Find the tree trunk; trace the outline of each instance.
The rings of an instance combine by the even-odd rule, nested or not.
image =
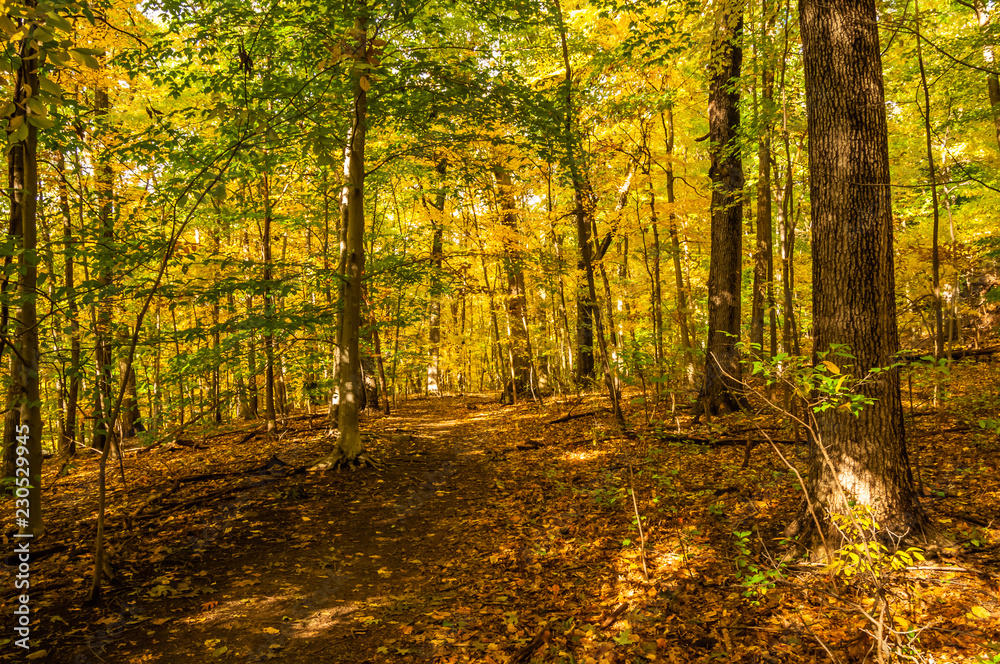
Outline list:
[[[271,230],[272,219],[269,180],[268,176],[264,174],[261,185],[261,193],[263,198],[264,214],[261,242],[262,253],[264,290],[263,296],[264,304],[265,329],[264,340],[265,364],[265,415],[267,431],[271,432],[277,430],[275,395],[275,366],[274,333],[273,326],[275,318],[275,305],[270,283],[273,277],[272,269]]]
[[[101,227],[101,234],[97,246],[97,275],[98,291],[97,314],[94,332],[96,369],[93,447],[103,450],[115,424],[110,421],[113,355],[112,346],[112,303],[110,294],[113,277],[113,267],[115,259],[113,244],[114,236],[114,220],[112,208],[113,173],[108,150],[101,150],[97,156],[97,178],[98,214]],[[95,115],[99,118],[105,118],[109,109],[107,90],[99,85],[95,90]]]
[[[939,240],[940,212],[937,185],[937,172],[933,152],[932,137],[933,139],[929,90],[922,52],[919,0],[915,0],[915,15],[916,49],[924,99],[924,118],[925,138],[931,189],[933,221],[932,226],[932,261],[931,270],[935,320],[934,337],[935,359],[941,359],[944,348],[943,305],[940,283],[940,263]]]
[[[525,326],[526,318],[526,300],[524,272],[518,236],[518,221],[517,206],[510,173],[500,165],[493,167],[497,185],[498,211],[505,230],[503,240],[504,253],[503,260],[507,281],[506,309],[508,318],[509,334],[509,350],[512,376],[510,381],[505,381],[504,398],[510,403],[514,403],[519,395],[524,396],[530,388],[531,372],[527,330]]]
[[[723,5],[718,16],[712,51],[712,72],[709,103],[710,148],[712,159],[710,171],[713,187],[711,206],[711,248],[708,293],[709,334],[706,351],[705,379],[699,394],[696,421],[703,414],[709,417],[737,410],[743,406],[740,359],[736,346],[740,336],[741,296],[742,205],[744,178],[737,136],[740,124],[738,80],[742,63],[741,41],[743,25],[742,4]]]
[[[356,0],[357,14],[352,33],[357,35],[354,49],[355,65],[352,70],[354,85],[353,114],[345,163],[346,179],[343,196],[347,206],[344,214],[347,224],[344,259],[345,269],[344,301],[339,350],[339,376],[338,435],[337,446],[333,453],[317,461],[316,468],[351,466],[357,464],[373,465],[364,453],[358,418],[359,410],[356,391],[364,387],[355,384],[361,373],[359,342],[364,264],[364,195],[367,94],[370,85],[366,69],[359,66],[364,63],[367,41],[368,8],[365,0]]]
[[[18,363],[13,367],[8,416],[5,420],[5,468],[9,465],[16,482],[18,500],[27,499],[27,518],[15,521],[21,536],[38,537],[44,534],[41,506],[42,478],[42,426],[39,381],[39,341],[36,302],[37,275],[36,204],[38,193],[37,160],[37,128],[29,122],[26,94],[38,89],[38,53],[32,41],[25,38],[19,44],[20,66],[15,76],[13,101],[14,109],[10,127],[20,125],[21,129],[7,135],[12,146],[8,154],[11,227],[16,247],[22,250],[18,258],[20,276],[16,297],[18,309],[12,332],[17,344]],[[15,462],[15,458],[25,458],[27,467]],[[36,3],[27,2],[30,8]]]
[[[995,73],[987,73],[987,79],[988,95],[992,111],[995,133],[998,144],[1000,147],[1000,80]],[[991,18],[989,13],[982,0],[974,0],[974,6],[980,30],[986,35]],[[994,46],[988,42],[984,47],[983,54],[987,67],[993,68],[995,64]]]
[[[756,344],[760,353],[764,355],[764,327],[765,311],[770,311],[770,356],[776,354],[776,319],[773,288],[773,271],[771,183],[771,124],[773,97],[774,73],[770,66],[770,29],[776,15],[767,16],[768,9],[766,0],[762,5],[762,52],[764,63],[761,79],[761,132],[758,144],[757,225],[750,338],[751,343]]]
[[[442,157],[437,160],[435,170],[438,175],[438,188],[435,197],[428,210],[432,225],[432,237],[431,256],[429,329],[428,333],[429,351],[426,386],[428,394],[438,395],[441,391],[440,378],[441,312],[441,276],[443,265],[443,214],[446,201],[446,194],[443,181],[447,170],[447,160]],[[428,205],[425,198],[424,205]]]
[[[556,0],[555,4],[565,72],[564,87],[565,102],[563,135],[564,147],[574,191],[576,208],[574,214],[576,222],[578,248],[580,253],[578,267],[581,273],[577,288],[577,316],[576,337],[577,355],[576,370],[577,380],[581,383],[588,383],[593,377],[595,365],[594,358],[594,331],[595,319],[599,314],[594,290],[593,245],[591,234],[595,209],[595,201],[592,187],[586,172],[582,149],[575,125],[575,114],[572,95],[573,87],[572,71],[569,56],[566,26],[563,17],[560,0]]]
[[[813,250],[814,363],[835,344],[850,350],[853,360],[828,356],[835,364],[846,363],[841,370],[862,379],[874,368],[889,366],[898,347],[895,307],[891,202],[886,117],[875,0],[803,0],[800,13],[810,145],[809,155]],[[822,506],[825,531],[835,533],[824,516],[868,510],[883,534],[898,542],[902,536],[911,539],[921,534],[925,522],[914,488],[905,444],[898,369],[880,372],[855,389],[873,401],[856,416],[837,407],[816,413],[807,491],[814,510]],[[805,546],[815,546],[818,534],[806,509],[789,533],[805,533]]]
[[[135,437],[135,427],[138,405],[132,397],[133,392],[127,390],[117,425],[123,439]],[[120,354],[118,360],[119,376],[127,376],[127,380],[130,385],[135,385],[133,368],[129,366],[126,356]],[[118,348],[127,347],[129,334],[127,325],[123,325],[116,333]]]
[[[75,451],[77,432],[77,415],[81,375],[79,313],[75,290],[73,253],[75,249],[66,175],[64,154],[61,150],[57,152],[57,166],[59,181],[59,204],[63,222],[64,248],[64,283],[66,292],[70,334],[70,365],[67,371],[68,390],[65,402],[59,446],[60,452],[73,456]]]
[[[672,261],[674,270],[676,297],[676,308],[682,348],[684,353],[685,371],[688,383],[692,384],[694,380],[694,359],[693,352],[694,340],[690,330],[688,296],[688,290],[685,286],[681,263],[681,248],[677,226],[677,217],[672,208],[675,201],[673,158],[675,139],[673,109],[671,102],[665,112],[659,115],[664,132],[666,156],[666,177],[667,201],[672,211],[668,214]]]
[[[212,321],[213,325],[212,340],[212,351],[217,361],[211,373],[211,396],[214,412],[214,421],[217,425],[222,423],[221,372],[220,366],[224,362],[220,356],[221,336],[219,327],[220,319],[220,303],[217,295],[212,304]],[[220,253],[220,237],[218,229],[212,232],[213,251],[216,255]]]

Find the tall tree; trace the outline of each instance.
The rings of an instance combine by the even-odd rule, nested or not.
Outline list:
[[[93,447],[102,450],[112,436],[114,423],[110,421],[111,411],[112,367],[114,361],[112,347],[112,315],[113,305],[111,297],[116,256],[114,251],[113,172],[111,161],[110,132],[107,124],[109,101],[107,88],[99,83],[95,89],[94,111],[99,123],[95,139],[104,143],[97,147],[96,163],[99,233],[97,244],[96,261],[97,282],[100,288],[94,328],[96,373],[95,378]]]
[[[36,309],[38,251],[36,237],[38,182],[37,159],[38,131],[31,96],[39,90],[39,45],[33,36],[32,21],[36,4],[33,0],[26,0],[24,8],[31,12],[31,19],[22,19],[25,30],[18,44],[19,67],[16,72],[13,89],[13,114],[9,122],[7,139],[11,147],[8,154],[10,203],[10,236],[19,252],[18,265],[17,312],[13,331],[16,341],[16,367],[12,366],[12,386],[7,407],[17,415],[5,419],[4,456],[17,478],[18,498],[23,499],[20,489],[27,486],[27,520],[16,522],[21,532],[39,536],[44,533],[41,505],[42,453],[42,425],[39,380],[40,376],[38,319]],[[27,468],[13,461],[15,457],[27,459]]]
[[[751,343],[756,344],[764,351],[764,324],[765,312],[769,312],[770,330],[770,356],[777,354],[776,315],[774,304],[773,247],[771,169],[771,132],[773,108],[774,71],[771,67],[771,33],[778,14],[769,10],[768,3],[764,0],[761,5],[762,17],[758,56],[761,68],[760,106],[758,112],[759,132],[758,145],[757,224],[750,338]]]
[[[351,47],[353,65],[351,71],[353,94],[352,114],[346,149],[344,190],[346,231],[343,260],[345,265],[343,298],[344,302],[338,351],[339,402],[337,419],[338,427],[337,445],[332,453],[317,461],[314,467],[321,469],[329,467],[347,467],[359,464],[373,465],[364,452],[358,421],[359,409],[357,393],[363,391],[363,385],[356,384],[361,374],[359,348],[364,260],[364,195],[366,134],[367,130],[368,92],[371,86],[369,72],[368,36],[369,12],[366,0],[357,0],[355,7],[356,15],[351,33],[353,40]]]
[[[737,410],[741,407],[741,369],[736,345],[739,340],[741,303],[742,204],[744,177],[738,139],[740,121],[738,80],[741,72],[742,56],[743,5],[741,0],[726,0],[717,11],[715,31],[711,53],[711,73],[709,103],[709,133],[711,157],[710,175],[712,182],[711,218],[711,248],[708,293],[709,330],[706,352],[705,378],[699,394],[697,414],[709,416]]]
[[[504,393],[509,403],[514,403],[518,397],[523,397],[530,387],[531,371],[527,323],[525,281],[522,257],[518,248],[518,213],[510,173],[500,164],[493,168],[496,180],[498,211],[504,229],[503,242],[504,249],[503,258],[507,280],[506,306],[509,329],[510,377],[504,381]]]
[[[898,347],[894,288],[892,222],[886,112],[875,0],[803,0],[800,11],[810,143],[809,156],[813,251],[814,361],[834,344],[849,347],[854,363],[842,370],[862,379],[874,368],[889,366]],[[830,513],[848,514],[853,509],[869,509],[884,532],[895,539],[918,536],[925,522],[914,488],[905,442],[898,370],[891,368],[860,384],[858,389],[873,401],[856,416],[837,407],[817,412],[807,490],[813,507],[821,505]],[[807,546],[814,544],[818,535],[811,515],[805,510],[788,532],[805,534]]]
[[[429,329],[428,333],[429,349],[426,389],[429,394],[440,394],[441,310],[441,272],[443,265],[443,241],[444,221],[443,217],[446,200],[446,192],[444,184],[444,177],[447,171],[447,161],[445,156],[437,157],[435,169],[437,176],[437,191],[432,202],[428,203],[424,197],[424,204],[430,215],[432,227],[430,304]]]
[[[593,262],[594,250],[592,233],[596,203],[592,185],[588,176],[576,120],[573,91],[573,75],[569,53],[567,30],[560,1],[555,0],[554,5],[565,73],[562,92],[564,99],[564,124],[561,129],[567,163],[574,192],[577,239],[579,253],[578,268],[581,274],[577,290],[577,314],[576,339],[577,352],[576,371],[578,382],[589,382],[593,377],[595,365],[594,357],[595,327],[596,319],[600,314],[596,299]]]
[[[982,0],[972,0],[972,4],[958,0],[963,4],[970,7],[975,11],[979,27],[987,41],[983,48],[983,54],[987,67],[993,69],[995,65],[994,45],[989,41],[989,32],[991,17],[986,3]],[[1000,78],[992,71],[987,74],[987,89],[992,112],[996,138],[1000,146]]]

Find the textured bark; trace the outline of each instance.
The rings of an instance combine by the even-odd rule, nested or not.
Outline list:
[[[653,325],[654,349],[654,357],[658,371],[662,371],[664,355],[663,336],[663,322],[661,272],[661,249],[658,230],[659,222],[656,201],[656,195],[651,174],[653,159],[649,143],[650,141],[651,125],[644,122],[642,126],[642,151],[645,157],[642,167],[642,174],[646,182],[652,234],[651,261],[651,266],[647,265],[652,284],[650,295],[651,309],[651,321]],[[668,148],[668,181],[672,179],[672,166]],[[671,142],[668,136],[667,141],[669,147]],[[683,345],[685,352],[687,352],[687,346]],[[645,244],[645,233],[642,238]]]
[[[769,46],[770,42],[770,29],[773,25],[776,15],[769,15],[766,0],[761,7],[764,18],[761,40],[764,59],[764,69],[761,75],[761,132],[758,144],[757,224],[750,337],[750,341],[760,347],[760,352],[764,352],[764,331],[765,313],[769,311],[770,327],[770,355],[776,354],[776,314],[774,305],[773,276],[773,241],[771,183],[771,118],[773,98],[774,73],[770,66]]]
[[[574,191],[576,208],[574,212],[579,252],[578,269],[581,274],[577,286],[577,310],[576,343],[577,352],[576,375],[579,382],[584,385],[592,380],[595,368],[594,349],[594,331],[598,310],[594,286],[593,247],[592,232],[595,209],[595,198],[592,186],[587,174],[580,138],[576,130],[573,96],[573,79],[568,47],[567,33],[560,1],[555,1],[565,75],[563,84],[565,99],[563,137],[567,160]]]
[[[77,414],[81,377],[81,350],[79,320],[79,307],[75,296],[73,231],[68,192],[68,187],[64,154],[59,150],[57,157],[59,205],[63,223],[64,247],[64,283],[67,295],[67,308],[69,315],[70,345],[70,365],[67,369],[67,393],[65,398],[59,446],[60,453],[74,455],[77,441]]]
[[[107,442],[114,423],[110,422],[111,404],[113,354],[112,347],[112,303],[109,296],[114,275],[113,268],[115,260],[113,244],[114,236],[114,219],[112,207],[113,181],[113,172],[107,150],[100,150],[97,156],[97,192],[99,204],[98,215],[101,226],[101,233],[97,248],[97,277],[99,297],[96,307],[95,338],[96,382],[95,398],[93,447],[103,449]],[[109,104],[106,88],[98,86],[95,90],[95,116],[103,118],[108,114]]]
[[[522,259],[517,238],[518,228],[517,207],[510,175],[503,167],[497,165],[494,169],[497,185],[498,205],[504,232],[503,244],[504,248],[503,261],[507,279],[506,309],[509,328],[509,349],[511,373],[510,380],[505,382],[504,397],[510,403],[516,403],[517,398],[526,395],[530,387],[531,365],[527,330],[525,326],[526,318],[526,303],[525,282]]]
[[[434,212],[430,212],[433,231],[432,235],[430,289],[431,300],[430,304],[428,337],[429,351],[426,386],[428,394],[441,394],[440,377],[441,309],[441,273],[443,265],[443,215],[446,199],[443,179],[447,170],[447,162],[443,157],[437,160],[435,169],[438,175],[438,190],[434,200],[430,205]]]
[[[1000,80],[996,74],[988,73],[987,78],[988,94],[992,112],[996,139],[1000,147]],[[991,18],[987,9],[982,0],[975,0],[974,7],[981,32],[986,34]],[[986,43],[983,50],[984,59],[987,65],[992,68],[996,63],[993,44]]]
[[[855,359],[833,361],[853,363],[843,369],[860,378],[873,368],[889,366],[898,347],[895,307],[891,205],[886,118],[875,0],[803,0],[800,9],[810,143],[809,157],[813,248],[814,357],[837,343],[848,346]],[[884,532],[894,537],[919,535],[924,521],[914,488],[905,443],[897,369],[881,372],[858,389],[873,400],[857,417],[836,407],[816,414],[808,487],[813,506],[822,505],[827,513],[850,513],[849,499],[857,500],[855,508],[870,508]],[[812,518],[804,513],[792,531],[812,530]]]
[[[275,398],[275,357],[273,324],[275,311],[274,298],[272,294],[270,284],[272,277],[271,227],[272,219],[269,179],[265,173],[261,185],[261,192],[264,208],[264,215],[261,239],[263,270],[262,278],[265,284],[263,293],[264,315],[267,325],[264,336],[265,370],[265,415],[267,431],[273,431],[277,429]]]
[[[677,216],[672,210],[669,215],[669,232],[671,243],[671,254],[674,272],[677,318],[682,348],[684,352],[685,372],[689,385],[694,379],[693,336],[690,332],[688,317],[688,292],[685,286],[681,263],[681,248],[677,224]],[[673,156],[675,141],[673,110],[671,103],[660,117],[664,132],[667,160],[666,175],[667,199],[672,208],[675,202]]]
[[[16,301],[18,306],[11,335],[16,341],[16,352],[12,352],[12,371],[4,436],[4,470],[17,478],[17,487],[28,484],[28,521],[17,520],[18,531],[38,537],[44,534],[41,506],[42,447],[41,442],[43,432],[40,408],[39,373],[39,343],[36,304],[37,275],[36,204],[38,193],[37,160],[37,128],[28,122],[26,93],[38,89],[38,54],[31,40],[22,39],[17,47],[21,63],[15,75],[13,98],[14,109],[11,124],[17,119],[28,128],[26,134],[14,143],[8,153],[10,206],[11,219],[9,227],[16,248],[23,250],[17,258],[19,275]],[[13,461],[23,455],[27,461],[26,469]],[[28,1],[27,6],[32,9],[36,3]]]
[[[346,227],[342,256],[344,266],[343,309],[338,357],[339,399],[337,419],[338,429],[337,445],[332,454],[317,461],[315,468],[352,466],[359,463],[372,464],[364,453],[364,444],[360,434],[358,392],[363,393],[363,385],[358,384],[361,373],[361,362],[359,345],[364,264],[364,196],[367,95],[366,69],[355,66],[352,71],[353,85],[353,111],[345,161],[346,181],[343,188],[344,216]],[[368,9],[364,0],[358,0],[353,33],[357,35],[354,46],[355,58],[359,63],[364,61],[367,44]]]
[[[742,405],[741,369],[736,344],[739,340],[741,307],[742,196],[744,177],[737,137],[740,122],[738,81],[742,63],[741,39],[743,26],[742,3],[724,4],[719,12],[712,49],[712,65],[709,104],[709,122],[712,160],[710,174],[713,186],[711,206],[711,250],[708,289],[709,334],[706,351],[705,379],[699,394],[698,415],[710,415],[738,410]]]

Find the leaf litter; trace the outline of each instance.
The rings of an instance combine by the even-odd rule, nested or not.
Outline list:
[[[617,434],[599,396],[503,407],[481,395],[409,401],[396,417],[368,417],[368,452],[386,465],[379,471],[307,473],[304,469],[330,445],[320,416],[292,418],[282,436],[269,437],[254,423],[203,435],[203,445],[125,456],[126,485],[117,474],[111,484],[108,542],[116,578],[98,606],[84,606],[96,519],[92,496],[96,480],[94,456],[82,456],[67,477],[46,477],[47,534],[35,551],[53,551],[32,561],[33,653],[45,651],[45,661],[178,662],[182,661],[475,662],[762,662],[877,661],[869,596],[848,584],[830,586],[828,570],[793,563],[781,567],[780,530],[793,518],[800,499],[794,476],[766,446],[746,446],[747,418],[717,422],[691,431],[668,424],[644,426],[644,409],[635,405],[628,416],[635,428],[628,436]],[[892,633],[919,661],[976,662],[999,637],[996,439],[945,417],[908,419],[909,434],[919,447],[926,506],[939,526],[954,535],[957,547],[891,578]],[[779,442],[785,457],[804,465],[805,446]],[[15,595],[6,593],[2,610],[10,612]],[[2,662],[21,656],[6,647]]]

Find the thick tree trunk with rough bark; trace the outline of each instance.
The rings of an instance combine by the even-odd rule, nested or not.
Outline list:
[[[814,361],[834,344],[849,347],[854,359],[827,357],[858,379],[874,368],[890,366],[898,349],[895,304],[891,203],[886,117],[875,0],[803,0],[800,11],[810,143],[809,155],[813,250]],[[857,416],[836,407],[816,413],[808,486],[809,498],[821,521],[826,515],[868,509],[884,535],[897,542],[903,537],[914,539],[922,534],[924,519],[914,488],[905,442],[897,369],[877,373],[856,389],[874,401]],[[804,546],[815,547],[817,532],[806,509],[789,531],[805,535]]]
[[[713,43],[709,105],[710,148],[712,161],[710,171],[713,187],[711,206],[711,250],[708,289],[709,333],[706,351],[705,379],[699,394],[697,414],[709,416],[734,411],[742,407],[741,369],[736,345],[739,340],[741,308],[742,192],[745,183],[737,136],[740,123],[738,80],[742,63],[741,39],[743,26],[742,3],[737,0],[723,5],[719,12]]]

